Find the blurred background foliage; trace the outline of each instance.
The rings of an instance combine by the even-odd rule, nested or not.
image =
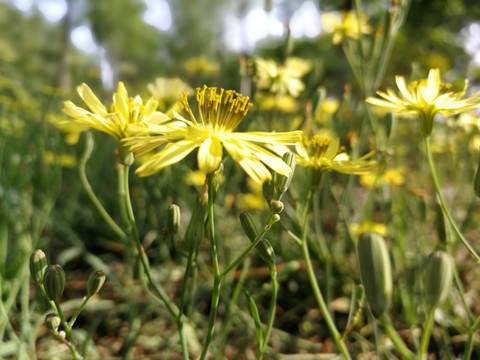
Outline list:
[[[25,265],[31,252],[38,246],[72,273],[71,278],[84,278],[83,269],[87,266],[109,270],[121,260],[125,244],[119,244],[91,206],[80,184],[75,166],[82,152],[85,140],[82,135],[76,147],[65,143],[64,135],[50,123],[66,118],[59,109],[66,98],[80,103],[74,88],[85,81],[107,105],[118,81],[125,82],[130,94],[149,95],[145,87],[159,77],[179,77],[194,88],[203,84],[239,90],[250,96],[256,90],[249,81],[253,58],[258,56],[283,61],[288,54],[310,60],[314,66],[305,80],[306,90],[299,100],[293,113],[283,115],[286,120],[278,130],[290,130],[305,123],[312,100],[319,97],[319,89],[339,100],[339,107],[330,123],[347,147],[356,133],[355,111],[363,102],[360,89],[340,46],[333,45],[331,34],[321,32],[311,37],[287,38],[288,26],[293,14],[307,3],[318,10],[318,28],[321,13],[355,8],[353,1],[257,0],[149,0],[62,0],[2,0],[0,4],[0,242],[0,259],[2,314],[7,314],[16,327],[28,328],[26,317],[18,315],[24,303],[17,300],[19,294],[28,299],[29,295],[23,280],[27,275]],[[395,43],[382,88],[393,85],[395,74],[424,77],[430,68],[439,67],[446,80],[469,77],[474,88],[479,86],[480,76],[480,7],[475,0],[413,0],[404,26]],[[149,234],[160,243],[149,255],[160,263],[171,257],[165,241],[163,218],[169,204],[176,201],[184,209],[191,208],[197,189],[179,180],[188,173],[188,167],[182,163],[158,176],[142,179],[132,176],[132,195],[142,238],[148,239]],[[115,213],[118,199],[112,188],[116,181],[114,164],[116,144],[102,134],[95,134],[95,160],[89,163],[87,171],[94,188],[101,196],[106,208]],[[277,327],[311,336],[318,325],[312,322],[318,314],[310,314],[310,320],[297,328],[299,305],[294,300],[308,296],[302,292],[307,278],[299,278],[296,283],[288,282],[280,304],[288,314],[281,317]],[[232,170],[232,163],[225,162],[227,215],[237,214],[233,204],[238,192],[253,192],[242,175]],[[382,208],[422,219],[423,194],[407,200],[403,192]],[[358,1],[373,28],[382,23],[385,10],[396,4],[395,0]],[[321,194],[322,203],[332,203],[336,190],[345,183],[332,175],[329,186]],[[338,215],[337,210],[322,214],[322,224],[327,234],[335,234]],[[276,112],[261,112],[254,103],[253,116],[268,127]],[[48,3],[56,9],[64,8],[63,15],[52,21],[46,20],[44,7]],[[157,19],[145,21],[145,14],[154,3],[161,4],[163,11]],[[456,160],[461,165],[459,173],[472,175],[472,157]],[[289,244],[275,248],[282,259],[296,258],[288,249]],[[344,268],[330,268],[340,280],[350,269],[350,264],[342,264]],[[85,48],[78,48],[72,39],[81,28]],[[410,232],[408,221],[395,217],[397,227]],[[400,140],[414,136],[405,129],[399,136]],[[228,228],[237,219],[232,216],[221,227]],[[245,20],[255,12],[262,15],[249,22]],[[332,245],[340,253],[346,250],[339,243]],[[410,163],[418,159],[418,153],[411,151]],[[287,206],[286,212],[294,219],[294,210]],[[377,215],[384,220],[391,217],[379,211]],[[460,135],[444,143],[466,139]],[[410,188],[420,188],[422,184],[410,184]],[[254,42],[247,37],[257,33]],[[244,25],[239,25],[238,19],[244,19]],[[330,301],[337,294],[328,294]]]

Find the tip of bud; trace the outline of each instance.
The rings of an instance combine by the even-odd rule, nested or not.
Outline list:
[[[30,273],[32,278],[34,282],[38,285],[42,284],[45,270],[48,264],[45,253],[42,250],[38,249],[31,254],[29,263],[30,267]]]
[[[105,273],[101,270],[96,270],[91,273],[87,282],[87,297],[90,297],[98,293],[102,287],[105,281],[106,277]]]

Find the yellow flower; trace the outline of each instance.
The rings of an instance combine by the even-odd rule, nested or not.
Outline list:
[[[325,13],[321,15],[321,21],[323,30],[329,33],[333,33],[333,37],[332,41],[334,45],[341,43],[345,37],[350,37],[354,39],[359,39],[359,32],[363,34],[367,34],[371,33],[371,29],[368,23],[368,18],[362,15],[360,17],[360,22],[357,21],[357,15],[351,11],[342,11],[339,16],[337,13]]]
[[[283,95],[279,96],[272,94],[268,94],[259,97],[259,108],[266,111],[271,110],[277,109],[285,113],[295,113],[298,109],[298,104],[296,100],[292,97],[288,95]]]
[[[147,85],[147,89],[158,102],[158,108],[163,110],[169,108],[167,115],[173,115],[173,111],[180,111],[182,107],[177,94],[187,91],[189,92],[194,90],[190,86],[178,78],[169,78],[157,77],[154,82]]]
[[[142,136],[123,140],[124,144],[130,146],[136,156],[152,150],[159,146],[164,145],[162,149],[153,155],[136,170],[140,176],[148,176],[160,171],[164,168],[182,160],[195,149],[198,148],[198,165],[200,170],[207,174],[214,172],[219,168],[223,157],[223,148],[256,182],[263,182],[272,178],[267,166],[281,174],[287,175],[292,171],[279,157],[263,146],[274,143],[285,144],[293,144],[300,140],[302,131],[279,133],[257,132],[233,132],[243,119],[252,105],[248,98],[231,90],[217,92],[217,88],[204,86],[203,89],[197,88],[196,99],[198,104],[199,122],[193,113],[188,102],[187,93],[181,94],[181,100],[189,119],[176,114],[175,130],[169,133],[155,131],[155,127],[150,127],[150,134],[155,136]]]
[[[361,174],[372,170],[376,164],[376,160],[366,160],[373,155],[373,151],[356,160],[350,160],[349,157],[340,146],[338,137],[331,139],[327,137],[314,136],[310,139],[304,137],[303,142],[296,145],[297,161],[299,165],[307,167],[312,167],[321,171],[327,171],[332,170],[340,173],[353,174]]]
[[[404,172],[404,168],[396,168],[388,170],[381,174],[369,173],[362,174],[360,178],[360,183],[364,186],[370,188],[374,187],[376,183],[383,183],[391,185],[389,186],[403,185],[405,182]]]
[[[300,58],[291,57],[287,59],[283,65],[281,65],[272,60],[258,58],[255,60],[256,70],[256,84],[259,89],[267,90],[278,95],[282,95],[289,94],[294,97],[298,97],[305,87],[301,79],[306,74],[310,71],[312,66],[311,62]]]
[[[52,151],[47,151],[44,153],[43,160],[43,164],[47,165],[56,164],[60,165],[64,167],[75,167],[77,162],[76,163],[76,159],[72,156],[67,154],[57,154]]]
[[[378,91],[377,94],[384,99],[370,97],[365,100],[374,105],[386,108],[390,110],[412,114],[418,114],[420,118],[420,131],[423,136],[428,137],[432,131],[434,114],[439,113],[448,116],[480,106],[480,92],[478,92],[471,97],[462,99],[469,81],[465,80],[465,86],[463,91],[457,93],[450,91],[451,84],[441,83],[439,69],[431,69],[427,79],[411,82],[407,87],[404,77],[400,76],[396,76],[396,82],[400,92],[400,96],[390,89],[385,92]]]
[[[191,58],[184,62],[184,68],[189,72],[195,74],[217,73],[220,69],[219,63],[211,61],[205,56],[195,57]]]
[[[61,121],[59,124],[64,131],[68,131],[70,127],[78,129],[94,128],[110,135],[118,141],[131,135],[131,133],[136,133],[141,129],[154,124],[160,124],[170,119],[167,116],[157,111],[157,101],[151,97],[144,105],[142,98],[138,95],[134,98],[129,98],[127,91],[123,83],[119,81],[118,90],[113,95],[113,103],[109,112],[86,84],[83,84],[77,87],[77,91],[87,106],[89,110],[76,106],[73,102],[69,101],[64,102],[63,111],[75,120]]]
[[[377,233],[385,237],[388,235],[387,226],[384,224],[368,221],[363,221],[361,224],[353,223],[350,226],[352,232],[357,236],[358,236],[364,232],[372,231]]]

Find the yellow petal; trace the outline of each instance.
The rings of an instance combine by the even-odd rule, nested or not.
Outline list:
[[[223,150],[222,143],[218,139],[209,137],[202,144],[199,149],[198,154],[198,161],[199,169],[206,174],[212,173],[218,169],[222,160],[223,154]]]
[[[88,86],[84,83],[77,87],[77,91],[81,97],[90,109],[91,110],[96,114],[101,116],[105,116],[109,113],[105,107],[99,100]]]

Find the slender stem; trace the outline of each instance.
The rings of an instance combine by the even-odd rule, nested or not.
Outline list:
[[[315,271],[312,264],[309,252],[307,237],[307,227],[309,211],[311,207],[313,196],[313,192],[309,190],[303,214],[301,234],[302,252],[306,265],[308,275],[318,306],[339,349],[345,359],[351,359],[349,352],[342,338],[333,321],[326,303],[323,296],[315,275]]]
[[[276,276],[277,278],[277,274],[275,262],[270,262],[269,265],[271,281],[271,299],[269,312],[266,327],[264,332],[263,339],[257,359],[262,360],[268,340],[274,323],[275,315],[277,300],[278,286]]]
[[[394,345],[396,350],[400,353],[402,359],[409,360],[414,360],[415,356],[412,352],[406,345],[396,331],[386,313],[383,313],[379,319],[381,323],[384,330]]]
[[[139,236],[134,215],[130,196],[129,185],[129,166],[124,166],[123,170],[124,171],[118,174],[123,178],[119,180],[124,185],[124,189],[119,196],[123,196],[130,229],[131,236],[135,242],[138,249],[138,254],[143,270],[154,293],[164,304],[171,315],[177,320],[177,324],[183,321],[182,313],[171,301],[163,289],[153,279],[150,270],[148,259],[143,249]],[[183,329],[183,323],[178,328],[182,350],[183,358],[188,360],[188,350],[185,335]]]
[[[74,360],[79,360],[83,358],[79,355],[79,354],[74,344],[74,341],[71,327],[66,320],[66,319],[61,309],[61,308],[60,304],[58,300],[53,300],[54,308],[60,318],[62,325],[64,328],[65,333],[67,341],[67,346],[68,346]]]
[[[480,257],[469,243],[464,237],[461,232],[458,228],[447,207],[443,196],[441,190],[435,170],[428,137],[424,137],[424,141],[425,149],[430,171],[432,179],[440,204],[442,210],[448,219],[451,226],[455,233],[469,252],[470,252],[471,256],[475,259],[477,263],[480,263]]]
[[[89,297],[85,296],[83,299],[82,303],[70,320],[68,323],[69,326],[72,328],[77,318],[87,303],[89,299]]]
[[[428,310],[426,319],[420,342],[419,354],[418,355],[419,360],[427,359],[426,358],[428,350],[428,346],[430,341],[431,333],[433,325],[435,306],[433,306]]]
[[[213,264],[214,278],[211,303],[209,321],[205,340],[200,358],[200,360],[204,360],[208,352],[211,341],[213,337],[215,321],[216,319],[220,294],[221,282],[223,278],[222,274],[220,273],[217,246],[217,242],[215,234],[214,211],[214,193],[213,174],[208,174],[208,224],[210,237],[212,262]]]
[[[248,254],[252,251],[265,235],[269,230],[273,224],[278,220],[274,213],[271,213],[267,224],[256,238],[238,257],[229,265],[224,269],[220,275],[222,278],[235,268],[238,264],[242,262]]]
[[[96,209],[105,221],[115,233],[118,236],[123,239],[126,239],[127,237],[126,233],[121,229],[111,217],[105,209],[95,194],[88,180],[86,173],[86,164],[90,156],[91,152],[93,148],[93,139],[91,134],[87,132],[87,140],[86,148],[85,152],[81,158],[78,165],[78,169],[81,182],[88,196]]]

